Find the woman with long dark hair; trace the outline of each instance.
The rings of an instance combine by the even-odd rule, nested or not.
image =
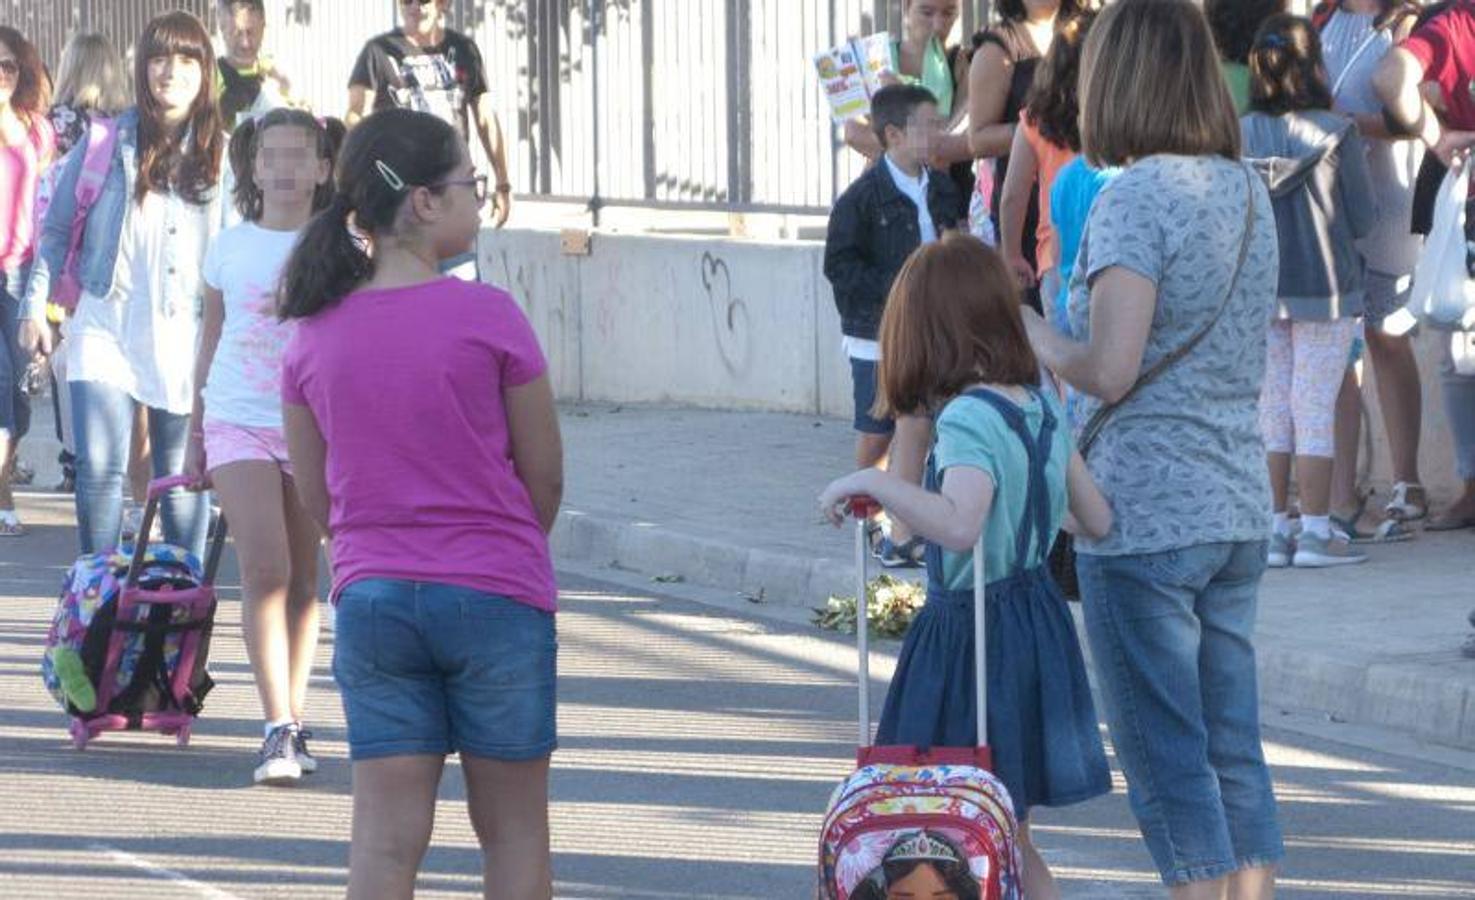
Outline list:
[[[1001,0],[998,7],[1001,23],[974,36],[975,50],[969,72],[969,144],[973,157],[979,161],[976,193],[969,222],[973,232],[993,244],[999,232],[1002,193],[1008,170],[1012,144],[1021,113],[1025,110],[1038,66],[1053,44],[1057,23],[1079,14],[1086,5],[1082,0]],[[1035,235],[1039,217],[1038,190],[1033,190],[1027,206],[1024,233]],[[1025,241],[1025,255],[1031,267],[1036,265],[1034,243]],[[1038,292],[1029,292],[1030,304],[1038,307]]]
[[[198,337],[202,260],[220,221],[219,183],[225,138],[211,80],[215,59],[208,31],[192,14],[174,11],[152,19],[137,42],[134,73],[139,103],[118,118],[112,157],[100,194],[87,213],[77,266],[83,294],[65,332],[78,464],[76,501],[80,545],[83,553],[103,552],[120,542],[123,490],[135,401],[146,407],[156,477],[180,472],[183,465],[194,393],[193,362]],[[74,151],[59,178],[28,287],[20,340],[24,350],[49,352],[51,339],[44,318],[45,302],[65,260],[76,208],[75,191],[86,153]],[[166,498],[162,507],[165,539],[198,553],[203,551],[210,509],[205,496],[179,491]]]
[[[17,536],[25,532],[14,510],[14,501],[10,485],[18,442],[28,429],[30,420],[29,401],[21,386],[30,355],[22,353],[16,343],[19,297],[34,251],[33,210],[39,178],[55,152],[55,135],[47,116],[51,85],[34,46],[13,28],[0,26],[0,346],[0,442],[0,536]]]

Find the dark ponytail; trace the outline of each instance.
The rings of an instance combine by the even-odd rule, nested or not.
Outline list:
[[[466,157],[465,145],[451,125],[430,114],[392,108],[370,116],[349,133],[338,160],[336,179],[337,192],[330,204],[310,221],[290,256],[279,287],[278,312],[283,319],[308,318],[332,306],[373,276],[373,264],[367,248],[377,236],[393,234],[401,206],[416,188],[426,188],[440,194],[446,188],[440,185]]]

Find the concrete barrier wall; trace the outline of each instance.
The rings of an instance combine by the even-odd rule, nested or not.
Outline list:
[[[573,400],[682,404],[718,408],[771,410],[824,415],[850,415],[848,367],[840,350],[840,328],[829,287],[822,274],[822,247],[812,243],[768,243],[697,238],[596,234],[588,256],[565,255],[557,231],[506,230],[486,234],[481,243],[483,277],[512,291],[544,341],[558,397]]]
[[[852,415],[849,368],[840,350],[840,327],[830,288],[822,273],[822,245],[815,242],[767,242],[696,236],[593,234],[588,255],[566,255],[557,230],[508,229],[484,232],[480,248],[483,278],[509,289],[523,306],[544,343],[557,396],[565,400],[691,405],[712,408],[766,410],[843,417]],[[1422,476],[1437,498],[1451,498],[1458,490],[1438,377],[1444,336],[1424,332],[1416,341],[1424,382],[1424,435],[1421,451]],[[1392,475],[1371,377],[1365,388],[1374,436],[1373,483],[1386,486]]]

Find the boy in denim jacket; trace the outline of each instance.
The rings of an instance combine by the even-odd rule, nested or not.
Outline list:
[[[842,321],[843,348],[850,360],[853,381],[854,427],[857,433],[856,463],[861,469],[880,465],[886,459],[895,422],[870,415],[876,396],[879,324],[891,286],[902,265],[917,247],[966,222],[967,200],[947,173],[927,165],[942,128],[934,96],[922,86],[898,84],[882,88],[872,97],[871,122],[885,156],[852,183],[835,202],[828,224],[824,265]]]

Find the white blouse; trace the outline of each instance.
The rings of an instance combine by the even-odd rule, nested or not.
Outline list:
[[[189,415],[193,404],[193,371],[199,334],[202,303],[202,264],[207,247],[220,227],[220,200],[203,205],[191,204],[174,194],[151,192],[141,204],[129,203],[119,244],[113,290],[106,298],[84,292],[72,319],[65,325],[68,382],[97,381],[123,390],[140,403],[175,414]]]

